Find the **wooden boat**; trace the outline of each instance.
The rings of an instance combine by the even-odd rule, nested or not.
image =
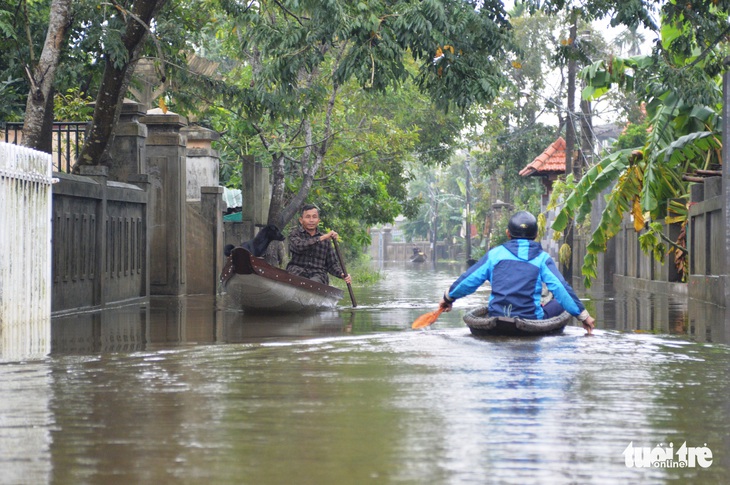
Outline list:
[[[417,251],[419,252],[414,252],[413,256],[411,257],[410,261],[414,263],[420,263],[425,262],[426,258],[425,253],[421,251]]]
[[[557,334],[561,333],[572,317],[568,312],[564,312],[557,316],[549,319],[539,320],[529,320],[516,317],[488,317],[488,308],[485,306],[473,310],[467,313],[463,318],[473,335],[481,336],[490,335],[502,335],[529,336]]]
[[[344,294],[342,290],[302,277],[290,274],[284,270],[267,264],[263,258],[254,257],[250,252],[241,247],[235,247],[226,262],[220,277],[220,281],[225,292],[226,304],[249,311],[262,312],[304,312],[335,307]]]

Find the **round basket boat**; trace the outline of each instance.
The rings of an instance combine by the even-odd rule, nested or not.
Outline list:
[[[481,336],[488,335],[519,335],[523,336],[534,335],[545,335],[561,333],[572,317],[568,312],[564,312],[557,316],[549,319],[539,320],[528,320],[517,317],[504,317],[506,316],[492,317],[488,317],[488,308],[484,306],[475,309],[467,313],[463,318],[473,335]]]

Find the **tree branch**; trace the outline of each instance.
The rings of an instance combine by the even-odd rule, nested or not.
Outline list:
[[[660,231],[656,231],[659,236],[663,240],[668,244],[678,250],[679,250],[683,252],[681,253],[688,254],[688,250],[684,247],[680,245],[673,241]]]
[[[282,5],[280,1],[276,0],[274,0],[274,3],[280,7],[285,13],[293,18],[303,27],[303,23],[301,19],[283,5]],[[310,20],[308,19],[305,17],[306,20]]]

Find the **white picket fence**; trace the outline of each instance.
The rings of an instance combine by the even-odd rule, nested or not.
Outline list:
[[[23,147],[0,142],[0,361],[20,360],[42,358],[50,352],[51,338],[50,326],[51,310],[51,254],[52,160],[51,155]]]

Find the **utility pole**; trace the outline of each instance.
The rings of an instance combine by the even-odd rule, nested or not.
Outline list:
[[[730,298],[730,279],[727,275],[730,271],[730,182],[730,165],[726,161],[722,166],[723,211],[725,216],[725,302]],[[725,57],[725,67],[727,70],[723,73],[722,80],[722,95],[724,102],[722,106],[722,119],[727,120],[730,115],[730,68],[730,58]],[[722,160],[730,160],[730,123],[723,123],[722,130]],[[730,312],[725,312],[725,328],[730,328]]]
[[[571,22],[568,42],[570,54],[568,61],[567,109],[566,136],[566,174],[575,173],[573,161],[573,153],[575,145],[575,101],[576,67],[575,55],[571,52],[575,47],[575,43],[577,35],[577,19],[578,13],[577,9],[573,9],[571,13]],[[565,236],[565,242],[571,250],[571,256],[563,266],[562,272],[566,280],[571,284],[573,275],[572,266],[572,252],[574,244],[574,224],[572,220],[567,228]]]
[[[467,262],[471,260],[472,249],[471,242],[471,235],[470,198],[470,169],[469,156],[468,154],[465,160],[466,180],[465,188],[466,196],[466,214],[465,221],[466,225],[465,242],[465,246],[466,260]]]
[[[583,176],[583,167],[591,165],[594,152],[594,145],[591,106],[590,100],[581,100],[581,146],[580,157],[577,163],[574,164],[574,173],[577,181]]]
[[[429,183],[429,194],[431,198],[432,211],[431,236],[431,260],[434,264],[437,260],[437,232],[438,210],[438,193],[434,182]]]

